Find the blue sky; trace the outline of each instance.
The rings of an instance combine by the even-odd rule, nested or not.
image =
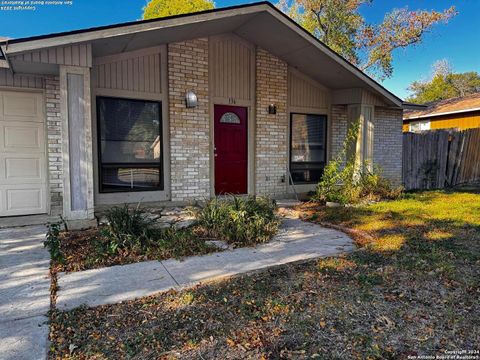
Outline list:
[[[445,58],[449,60],[453,66],[455,71],[461,72],[468,71],[480,71],[480,35],[477,16],[480,12],[480,0],[463,0],[459,1],[449,0],[374,0],[373,5],[366,6],[361,10],[368,22],[380,22],[384,14],[394,8],[407,6],[412,10],[417,9],[440,10],[455,4],[459,13],[449,24],[436,26],[433,31],[426,36],[423,44],[404,50],[398,50],[394,57],[394,73],[392,78],[385,81],[383,85],[400,97],[406,97],[408,93],[406,89],[412,81],[428,77],[433,62]],[[40,7],[35,11],[0,11],[0,35],[15,38],[109,24],[140,19],[146,0],[73,0],[73,6],[50,6]],[[220,7],[244,3],[246,1],[224,0],[216,0],[216,6]]]

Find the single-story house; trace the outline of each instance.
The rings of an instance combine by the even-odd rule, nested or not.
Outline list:
[[[93,219],[95,208],[111,204],[146,202],[184,203],[226,193],[267,195],[278,198],[292,196],[294,183],[296,192],[313,191],[327,161],[341,150],[349,122],[362,121],[356,149],[361,159],[369,159],[383,168],[384,175],[399,184],[402,176],[402,100],[334,52],[269,3],[262,2],[158,19],[132,22],[0,42],[0,216],[47,213],[63,215],[67,220]]]
[[[471,95],[434,102],[426,105],[424,109],[415,110],[411,109],[404,112],[403,132],[415,132],[428,130],[447,129],[454,129],[463,130],[480,127],[480,93],[476,93]]]

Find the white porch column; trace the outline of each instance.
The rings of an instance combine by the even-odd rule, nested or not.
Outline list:
[[[92,158],[92,143],[90,81],[90,69],[85,67],[61,66],[60,73],[61,109],[63,141],[63,183],[64,187],[63,206],[63,213],[66,220],[88,220],[94,218],[94,202]]]

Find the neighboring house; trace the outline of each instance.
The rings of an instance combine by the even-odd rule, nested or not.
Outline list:
[[[289,177],[293,178],[297,192],[313,190],[321,175],[326,162],[341,150],[349,122],[362,121],[357,151],[361,159],[369,159],[383,168],[385,176],[400,184],[402,173],[402,101],[316,39],[267,2],[203,12],[7,41],[0,44],[4,55],[0,75],[0,216],[42,213],[61,214],[68,220],[92,219],[97,206],[130,202],[166,202],[183,203],[225,193],[270,195],[277,198],[291,196],[293,191]]]
[[[403,132],[413,132],[440,129],[456,129],[463,130],[471,128],[476,128],[480,127],[480,93],[476,93],[468,96],[449,99],[427,104],[425,108],[420,110],[404,111],[404,119]]]

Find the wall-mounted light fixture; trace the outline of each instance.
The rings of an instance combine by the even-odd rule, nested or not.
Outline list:
[[[191,89],[189,92],[188,90],[185,96],[186,107],[189,108],[194,108],[198,105],[198,101],[197,96]]]
[[[268,114],[275,114],[277,113],[277,109],[275,104],[270,104],[268,107]]]

